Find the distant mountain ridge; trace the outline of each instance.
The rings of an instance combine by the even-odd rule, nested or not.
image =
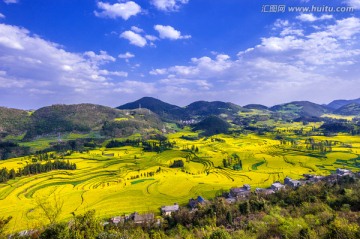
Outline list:
[[[276,105],[270,108],[257,104],[251,104],[243,107],[229,102],[213,101],[197,101],[183,107],[167,103],[153,97],[144,97],[138,100],[114,108],[92,104],[58,105],[47,106],[32,112],[22,110],[0,107],[0,139],[4,139],[7,135],[14,136],[20,136],[25,135],[24,139],[32,139],[38,136],[49,135],[65,132],[72,132],[87,133],[95,131],[100,132],[105,136],[118,137],[139,133],[160,132],[166,130],[164,122],[191,124],[202,121],[206,127],[217,123],[221,125],[222,121],[239,126],[251,125],[251,121],[265,121],[270,119],[275,120],[319,122],[324,114],[335,114],[349,116],[360,116],[360,99],[350,100],[336,100],[327,105],[322,105],[307,101],[297,101]]]
[[[360,104],[358,103],[351,103],[346,105],[345,105],[335,110],[334,113],[342,115],[349,115],[347,116],[354,115],[360,115]]]
[[[137,109],[146,108],[159,115],[161,118],[169,120],[181,120],[188,117],[186,111],[182,108],[178,106],[167,103],[155,98],[151,97],[144,97],[140,99],[133,102],[127,103],[118,107],[115,108],[120,109]]]
[[[336,110],[340,108],[349,104],[354,103],[360,104],[360,98],[356,99],[350,100],[335,100],[328,104],[327,107],[331,109]]]
[[[149,97],[144,97],[136,101],[119,106],[117,109],[130,109],[145,108],[150,110],[159,115],[165,121],[169,120],[173,120],[177,121],[182,120],[187,120],[191,118],[200,118],[202,119],[208,116],[221,114],[230,115],[236,114],[240,111],[248,111],[248,110],[238,105],[231,103],[227,102],[215,101],[211,102],[205,101],[197,101],[192,103],[185,107],[181,107],[164,102],[155,98]]]

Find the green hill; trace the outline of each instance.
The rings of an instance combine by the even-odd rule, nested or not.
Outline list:
[[[103,126],[101,131],[103,135],[113,137],[125,137],[133,135],[138,133],[144,136],[148,134],[156,133],[163,129],[164,125],[162,121],[158,115],[148,110],[144,109],[134,109],[136,110],[125,111],[127,110],[120,111],[125,114],[125,117],[111,121],[105,122]]]
[[[93,130],[100,130],[106,121],[112,121],[116,118],[124,116],[122,111],[108,107],[90,104],[80,104],[76,105],[54,105],[37,109],[31,116],[31,124],[24,138],[32,138],[36,136],[56,133],[61,132],[79,132],[83,133],[92,131]]]
[[[352,100],[335,100],[328,104],[327,107],[332,109],[336,110],[342,107],[352,103],[356,103],[360,104],[360,98]]]
[[[116,108],[119,109],[136,109],[143,108],[148,109],[157,114],[161,117],[161,119],[168,121],[179,120],[184,120],[188,119],[188,115],[184,109],[178,106],[166,103],[160,100],[150,97],[144,97],[140,99],[139,100],[122,105]]]
[[[203,135],[207,136],[216,135],[214,134],[228,133],[229,127],[230,129],[230,124],[222,119],[216,116],[209,116],[202,121],[194,125],[192,129],[195,131],[201,130]]]
[[[342,115],[360,115],[360,104],[358,103],[352,103],[345,105],[334,111],[334,113]]]
[[[242,107],[248,109],[264,110],[266,110],[270,109],[266,106],[259,104],[249,104]]]
[[[204,101],[197,101],[185,107],[187,114],[192,116],[193,117],[201,117],[203,118],[212,115],[216,115],[218,116],[222,114],[227,115],[236,115],[240,111],[244,111],[244,108],[235,104],[231,103],[227,103],[219,101],[210,102]]]
[[[291,115],[295,117],[304,116],[311,117],[313,116],[318,117],[326,113],[330,113],[330,110],[324,106],[314,103],[307,101],[294,101],[296,102],[285,103],[287,104],[278,105],[271,107],[270,110],[281,113]]]
[[[19,135],[25,133],[26,130],[29,124],[30,120],[29,112],[22,110],[0,107],[0,138],[5,136],[8,135]]]

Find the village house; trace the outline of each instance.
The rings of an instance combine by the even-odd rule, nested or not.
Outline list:
[[[151,223],[155,221],[155,217],[153,213],[150,213],[141,215],[136,212],[132,215],[132,218],[135,224],[138,224]]]
[[[236,198],[241,197],[243,198],[249,196],[251,192],[251,188],[250,185],[246,184],[244,185],[242,186],[244,187],[233,188],[230,190],[230,194],[229,197],[234,197]]]
[[[285,185],[282,184],[278,182],[276,182],[271,185],[271,189],[275,191],[275,192],[278,191],[279,191],[285,188]]]
[[[336,174],[340,176],[344,176],[349,175],[352,173],[351,171],[346,169],[342,169],[338,168],[337,170],[336,168]]]
[[[196,207],[200,204],[205,204],[206,202],[206,201],[203,197],[199,196],[195,199],[191,199],[189,200],[189,204],[188,204],[191,209],[197,208]]]
[[[308,182],[312,182],[310,183],[317,182],[321,181],[326,177],[322,176],[313,175],[307,174],[302,175],[305,177],[305,181]]]
[[[121,216],[115,216],[117,217],[112,217],[110,220],[111,223],[116,224],[116,225],[120,223],[124,223],[125,222],[125,218]]]
[[[162,214],[166,216],[171,216],[172,213],[177,211],[179,210],[179,206],[176,202],[174,205],[168,206],[162,206],[161,209]]]
[[[259,194],[268,195],[275,193],[275,191],[273,189],[269,188],[268,189],[262,188],[256,188],[255,192]]]
[[[302,185],[302,182],[297,180],[294,180],[289,177],[286,177],[284,180],[284,185],[290,186],[290,187],[294,188],[298,187]]]
[[[236,202],[236,198],[226,198],[225,200],[227,203],[232,204]]]

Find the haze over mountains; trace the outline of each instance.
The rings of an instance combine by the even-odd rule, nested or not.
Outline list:
[[[87,133],[95,131],[100,132],[105,135],[113,137],[130,135],[134,133],[144,133],[153,130],[160,130],[164,129],[164,122],[168,122],[184,124],[193,124],[214,116],[224,121],[234,125],[243,126],[248,124],[249,117],[257,117],[257,119],[266,120],[270,119],[279,120],[317,120],[327,114],[335,114],[347,116],[360,116],[360,99],[350,100],[336,100],[327,105],[321,105],[307,101],[297,101],[274,106],[269,108],[263,105],[253,104],[247,105],[243,107],[229,102],[213,101],[215,102],[200,101],[194,102],[185,107],[176,106],[151,97],[144,97],[140,99],[120,106],[116,108],[90,104],[64,105],[54,105],[41,108],[33,112],[22,110],[12,109],[0,107],[0,132],[2,136],[24,134],[24,139],[30,139],[38,136],[58,133],[61,132],[74,132]],[[246,119],[240,115],[241,113],[251,115]],[[218,122],[217,119],[212,118],[210,122],[214,125],[213,122]]]

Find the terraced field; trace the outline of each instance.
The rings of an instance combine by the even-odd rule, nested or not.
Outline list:
[[[214,197],[219,190],[228,190],[232,187],[250,184],[253,189],[257,187],[267,187],[276,180],[282,181],[287,175],[293,178],[300,178],[305,173],[324,175],[329,173],[339,167],[343,167],[358,170],[360,163],[360,137],[342,135],[334,137],[313,137],[317,141],[326,140],[337,141],[330,152],[324,153],[306,149],[305,144],[305,138],[297,138],[297,145],[283,144],[269,135],[259,136],[253,134],[237,136],[221,135],[193,140],[183,140],[182,135],[194,135],[194,133],[184,131],[169,135],[169,140],[176,143],[175,148],[161,153],[143,152],[141,148],[136,148],[128,146],[108,150],[104,148],[90,151],[86,153],[74,153],[64,159],[77,164],[77,169],[73,171],[59,170],[37,175],[21,177],[4,184],[0,184],[0,217],[13,216],[9,230],[14,231],[37,227],[49,222],[39,220],[41,211],[36,203],[40,200],[51,200],[57,197],[64,203],[60,219],[65,221],[74,214],[82,213],[90,209],[96,209],[98,215],[104,218],[124,213],[158,211],[160,206],[175,203],[186,204],[190,198],[200,195],[206,198]],[[23,168],[30,160],[26,157],[0,161],[0,168]],[[238,155],[242,163],[242,170],[234,170],[230,167],[224,168],[222,159],[227,159],[234,154]],[[182,169],[168,167],[175,161],[180,159],[184,161],[186,166]],[[197,147],[199,152],[191,151],[192,146]]]

